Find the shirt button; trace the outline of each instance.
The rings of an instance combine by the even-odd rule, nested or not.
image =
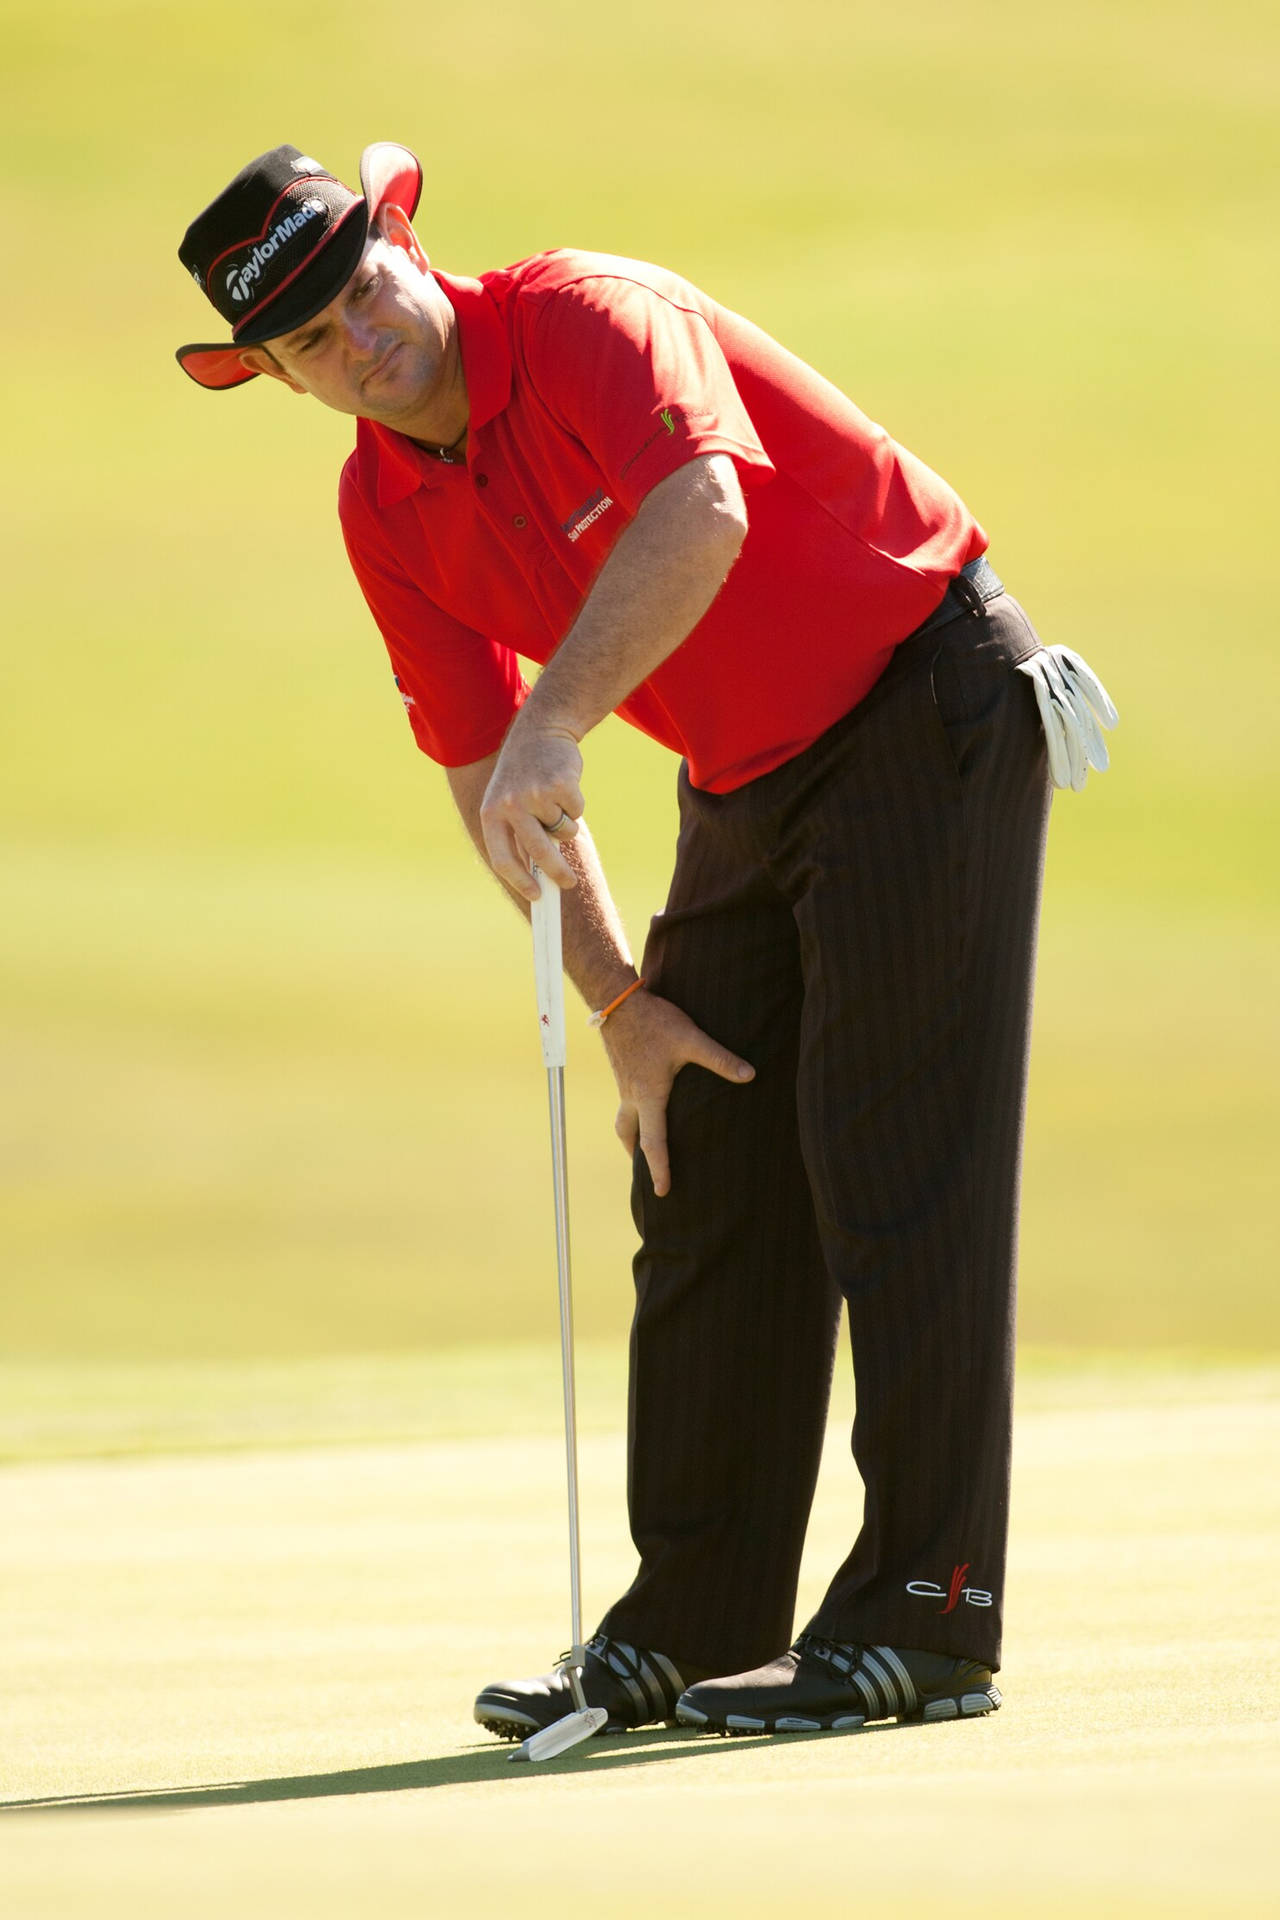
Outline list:
[[[482,473],[475,474],[475,483],[477,487],[482,488],[487,486],[488,482],[488,476]]]
[[[522,514],[518,514],[513,517],[513,525],[518,529],[524,529],[528,524],[526,516]]]

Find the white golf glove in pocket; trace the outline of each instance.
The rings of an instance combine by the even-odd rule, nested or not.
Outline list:
[[[1016,666],[1032,680],[1047,747],[1050,776],[1054,787],[1083,790],[1090,765],[1100,772],[1106,770],[1110,759],[1101,728],[1114,729],[1119,715],[1105,688],[1081,656],[1065,646],[1043,647]]]

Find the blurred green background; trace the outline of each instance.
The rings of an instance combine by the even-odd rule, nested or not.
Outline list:
[[[439,264],[468,273],[562,243],[658,258],[779,334],[955,484],[991,532],[993,560],[1043,634],[1086,651],[1122,710],[1111,773],[1057,803],[1047,880],[1023,1208],[1022,1334],[1032,1348],[1270,1354],[1280,1345],[1273,1204],[1278,1137],[1274,527],[1277,21],[1251,5],[1089,0],[1069,10],[929,1],[905,11],[846,0],[589,8],[563,0],[263,10],[230,0],[211,19],[155,0],[9,0],[0,135],[4,166],[3,476],[3,1291],[0,1348],[15,1378],[83,1381],[88,1363],[273,1364],[555,1339],[544,1091],[526,937],[453,822],[442,775],[413,750],[379,641],[345,566],[333,501],[349,423],[265,385],[212,397],[182,379],[172,349],[223,331],[175,260],[183,226],[249,155],[287,138],[353,179],[364,143],[397,137],[425,158],[419,233]],[[611,1134],[612,1091],[593,1038],[574,1023],[571,1123],[579,1328],[615,1341],[630,1318],[628,1168]],[[636,942],[662,897],[673,842],[672,763],[615,725],[588,743],[588,810]]]

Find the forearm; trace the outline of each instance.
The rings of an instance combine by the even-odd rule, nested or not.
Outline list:
[[[576,836],[563,851],[577,878],[577,886],[561,894],[563,954],[566,972],[592,1011],[609,1004],[638,977],[625,929],[607,883],[595,844],[584,820]]]
[[[584,820],[575,838],[559,849],[573,870],[577,884],[562,894],[562,931],[565,971],[592,1010],[608,1004],[637,977],[622,920],[610,893],[596,847]],[[480,818],[480,801],[497,756],[468,768],[450,770],[449,781],[459,813],[483,861],[489,864]],[[528,918],[531,903],[504,881],[500,884]]]
[[[567,732],[578,742],[681,644],[711,605],[738,554],[747,531],[746,513],[735,468],[727,455],[711,455],[688,463],[653,489],[615,545],[595,581],[578,616],[537,681],[515,724],[521,728]]]
[[[577,875],[563,855],[563,822],[578,822],[583,814],[581,739],[682,643],[715,598],[746,536],[746,513],[732,460],[719,454],[698,457],[667,477],[646,496],[634,520],[617,541],[574,622],[510,726],[481,805],[480,818],[488,863],[513,891],[533,898],[529,869],[536,863],[563,889],[574,890]]]

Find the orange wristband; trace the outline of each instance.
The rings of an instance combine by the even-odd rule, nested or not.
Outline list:
[[[608,1005],[590,1014],[587,1025],[594,1028],[602,1027],[605,1022],[632,994],[645,985],[643,978],[638,978]]]

